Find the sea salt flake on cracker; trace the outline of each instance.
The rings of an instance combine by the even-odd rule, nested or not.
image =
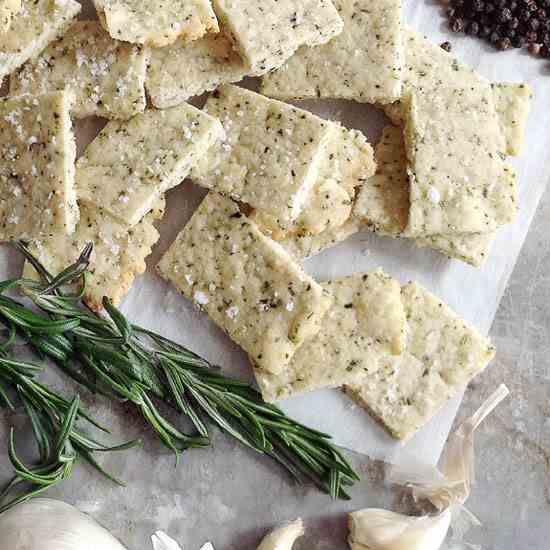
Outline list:
[[[464,233],[485,233],[493,231],[502,225],[513,222],[517,214],[517,186],[506,177],[504,161],[501,156],[502,136],[496,115],[491,87],[487,85],[467,88],[459,87],[441,88],[432,93],[415,92],[408,101],[406,113],[405,141],[407,153],[411,205],[407,232],[412,236]],[[431,188],[438,190],[440,201],[434,201],[430,195]]]
[[[284,231],[288,231],[294,224],[307,202],[309,194],[318,178],[326,149],[334,129],[332,124],[308,112],[235,86],[220,87],[208,100],[205,109],[210,115],[220,119],[226,133],[226,139],[219,147],[213,148],[210,155],[204,157],[191,176],[197,184],[239,200],[264,213],[272,220],[274,225]]]
[[[331,0],[302,0],[298,3],[294,0],[213,0],[214,8],[222,26],[231,38],[235,48],[248,65],[251,74],[258,76],[282,65],[300,46],[307,44],[314,46],[324,44],[342,32],[343,22]]]
[[[152,48],[150,62],[147,70],[146,87],[154,105],[159,108],[165,108],[178,105],[191,97],[216,89],[221,85],[240,81],[248,72],[247,66],[234,50],[230,41],[222,32],[214,35],[208,35],[198,40],[191,42],[177,41],[172,45],[161,48]]]
[[[150,255],[152,247],[159,240],[159,234],[153,224],[156,220],[161,218],[164,212],[165,202],[163,197],[155,203],[153,211],[147,214],[141,222],[131,228],[115,219],[104,210],[93,205],[80,203],[81,218],[74,233],[70,236],[55,234],[43,239],[35,240],[31,246],[31,250],[50,273],[55,276],[76,261],[88,243],[93,243],[93,248],[85,288],[84,301],[95,311],[102,311],[102,301],[104,296],[110,299],[115,305],[119,304],[130,289],[136,276],[144,272],[146,268],[145,259]],[[36,278],[37,274],[31,265],[27,263],[24,270],[24,277]]]
[[[234,201],[214,193],[209,193],[184,229],[158,265],[160,274],[175,285],[182,294],[202,307],[217,325],[248,353],[253,363],[264,371],[275,373],[283,371],[300,346],[319,331],[322,318],[333,301],[314,280],[308,276],[282,247],[262,234],[255,224],[243,215]]]
[[[379,357],[401,353],[405,342],[407,322],[401,299],[401,288],[398,282],[384,274],[381,269],[367,274],[357,274],[344,279],[323,283],[324,289],[332,295],[334,302],[324,318],[321,330],[298,349],[288,367],[278,374],[271,374],[256,368],[255,375],[265,400],[271,402],[318,389],[340,387],[345,384],[357,383],[377,371]]]
[[[210,0],[93,0],[100,20],[114,39],[159,47],[168,45],[179,39],[191,41],[198,39],[208,32],[218,32],[219,28]]]
[[[63,37],[46,48],[39,57],[27,63],[19,72],[10,79],[10,95],[25,93],[35,94],[62,89],[72,90],[75,98],[72,114],[76,119],[94,115],[113,119],[128,119],[144,110],[146,105],[145,89],[144,85],[148,56],[145,48],[113,40],[97,21],[79,21],[72,26]]]
[[[334,98],[353,100],[358,102],[387,104],[398,100],[401,95],[401,78],[404,54],[402,39],[401,0],[333,0],[344,23],[344,31],[325,45],[319,47],[303,46],[280,69],[265,76],[262,82],[262,94],[285,100],[293,99]]]
[[[152,208],[155,201],[168,190],[180,184],[203,155],[224,136],[220,122],[187,103],[165,110],[149,110],[127,121],[110,121],[87,148],[77,164],[76,177],[79,198],[98,205],[114,216],[131,226],[136,224]]]
[[[362,383],[349,386],[345,389],[359,405],[365,408],[396,438],[407,439],[432,419],[447,401],[456,395],[478,374],[483,371],[495,355],[495,349],[487,338],[483,337],[436,297],[415,282],[403,287],[402,298],[408,322],[407,347],[402,355],[397,357],[387,356],[381,360],[378,370],[363,379]]]
[[[54,232],[59,232],[66,235],[72,232],[78,220],[78,207],[76,201],[74,170],[76,151],[70,116],[72,100],[71,94],[65,91],[35,96],[28,95],[0,98],[0,197],[0,241],[30,239]]]
[[[38,55],[52,42],[61,37],[81,10],[81,4],[73,0],[66,0],[62,2],[58,0],[23,0],[20,12],[12,19],[10,27],[6,32],[0,33],[0,80],[20,67],[28,60]]]

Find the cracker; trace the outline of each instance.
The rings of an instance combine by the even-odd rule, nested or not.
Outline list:
[[[113,38],[124,41],[158,47],[169,45],[179,39],[190,41],[198,39],[208,32],[219,32],[217,20],[209,0],[93,0],[100,20]]]
[[[22,7],[22,3],[21,0],[0,0],[0,34],[8,31],[11,25],[12,18],[20,12]]]
[[[376,170],[372,148],[360,131],[347,129],[335,123],[333,135],[330,140],[321,164],[318,178],[295,225],[289,233],[279,233],[273,228],[277,226],[261,211],[254,212],[252,219],[273,238],[281,240],[292,235],[317,235],[324,232],[329,232],[341,226],[349,220],[356,191]]]
[[[345,99],[365,103],[392,103],[401,97],[401,77],[404,56],[402,39],[401,0],[332,0],[344,22],[344,31],[328,43],[319,47],[304,46],[278,70],[263,77],[261,91],[266,95],[285,100],[296,99],[329,98]]]
[[[317,179],[326,148],[334,130],[334,125],[308,112],[235,86],[228,85],[221,88],[210,97],[205,108],[208,113],[221,120],[227,137],[224,143],[203,159],[191,175],[196,183],[245,203],[269,216],[275,225],[286,232],[291,228],[300,214]]]
[[[146,87],[154,105],[159,108],[165,108],[177,105],[185,101],[189,98],[216,89],[221,85],[240,81],[247,74],[248,70],[245,64],[238,54],[233,50],[231,42],[223,33],[208,35],[196,41],[188,43],[180,40],[167,47],[152,49],[150,62],[147,70]]]
[[[343,31],[343,22],[331,0],[303,0],[299,2],[292,0],[213,0],[214,7],[220,22],[232,40],[235,48],[250,68],[250,74],[258,76],[281,66],[300,46],[307,44],[314,46],[324,44]]]
[[[502,132],[505,138],[506,146],[505,152],[509,155],[514,156],[520,155],[523,149],[525,132],[530,110],[530,106],[533,95],[531,88],[527,84],[507,83],[497,83],[492,85],[497,113],[499,117]]]
[[[379,369],[364,379],[361,384],[349,386],[346,390],[358,404],[370,411],[395,438],[407,439],[432,419],[446,402],[453,397],[484,369],[495,356],[495,349],[487,338],[483,337],[436,297],[415,282],[403,287],[402,298],[408,322],[408,342],[406,351],[399,357],[388,356],[382,361]]]
[[[402,128],[389,126],[383,129],[382,139],[376,147],[376,160],[378,164],[378,173],[366,181],[359,193],[354,208],[354,216],[370,230],[386,236],[407,238],[408,215],[410,206],[406,156]],[[469,234],[437,235],[413,240],[418,247],[427,247],[437,250],[451,258],[455,258],[477,267],[481,266],[487,258],[496,234],[492,232],[483,234]],[[516,178],[512,167],[506,166],[505,176],[511,178],[510,183]]]
[[[163,277],[173,283],[182,294],[202,307],[219,327],[246,351],[255,365],[265,371],[275,373],[283,371],[299,347],[319,331],[322,318],[331,304],[331,299],[315,281],[306,274],[281,246],[264,236],[253,222],[240,213],[238,206],[231,200],[215,193],[209,193],[190,221],[160,262],[158,268]]]
[[[27,61],[38,55],[52,42],[61,37],[81,10],[81,4],[73,0],[23,0],[22,9],[12,21],[8,30],[0,35],[0,80],[20,67]]]
[[[159,234],[153,223],[163,215],[166,201],[162,198],[156,201],[153,211],[147,214],[141,222],[131,228],[118,221],[104,210],[93,205],[80,202],[81,219],[74,233],[69,237],[59,234],[40,240],[36,240],[31,244],[31,249],[38,259],[52,275],[57,275],[77,260],[86,245],[91,242],[94,246],[85,288],[84,301],[95,311],[102,311],[102,297],[107,296],[115,305],[119,304],[130,289],[136,276],[146,270],[145,258],[151,253],[152,246],[159,240]],[[24,276],[36,278],[37,274],[30,264],[25,264]]]
[[[97,21],[79,21],[74,24],[61,39],[49,45],[38,58],[28,63],[15,75],[10,78],[10,95],[26,93],[35,94],[64,89],[72,91],[75,97],[72,115],[77,118],[82,118],[95,115],[112,119],[128,119],[145,109],[146,101],[144,84],[147,64],[147,50],[139,46],[134,46],[113,40],[103,29]]]
[[[125,122],[111,120],[87,148],[77,164],[76,179],[79,197],[88,202],[96,204],[128,225],[133,226],[152,208],[154,202],[169,189],[181,183],[201,156],[206,154],[209,148],[224,135],[219,121],[188,104],[164,110],[149,110]]]
[[[495,111],[491,86],[439,88],[437,92],[427,94],[419,92],[412,95],[407,107],[405,138],[407,153],[411,205],[407,232],[413,236],[464,233],[486,233],[513,221],[517,214],[517,186],[505,176],[505,165],[500,155],[502,147],[502,137]]]
[[[384,274],[381,269],[368,274],[357,274],[347,278],[322,284],[324,289],[332,295],[334,302],[324,318],[321,330],[298,349],[288,367],[279,374],[270,374],[256,368],[255,374],[265,401],[272,402],[317,389],[340,387],[345,384],[357,384],[377,370],[379,357],[401,353],[405,340],[407,322],[401,299],[401,288],[398,282]]]
[[[74,167],[76,151],[70,116],[72,97],[68,92],[56,92],[37,96],[29,95],[0,99],[0,202],[0,241],[30,239],[54,232],[68,234],[72,232],[78,220],[78,209],[74,181]]]

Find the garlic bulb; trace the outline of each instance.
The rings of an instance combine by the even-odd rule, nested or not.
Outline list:
[[[162,531],[157,531],[151,536],[151,540],[154,550],[182,550],[178,543]]]
[[[366,509],[349,515],[349,526],[350,530],[349,543],[352,550],[439,550],[445,539],[451,523],[451,511],[447,510],[437,516],[430,516],[412,517],[381,509]]]
[[[304,534],[304,529],[302,519],[297,519],[297,520],[281,527],[268,534],[263,540],[257,550],[291,550],[296,540]]]
[[[124,546],[114,538],[111,534],[92,519],[72,506],[60,501],[48,499],[34,499],[18,505],[0,515],[0,550],[127,550]]]

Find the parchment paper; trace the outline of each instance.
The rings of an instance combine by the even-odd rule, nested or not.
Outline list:
[[[520,51],[498,53],[488,45],[464,36],[449,36],[440,3],[431,1],[408,0],[404,2],[405,19],[415,28],[426,33],[437,43],[451,39],[454,53],[494,81],[527,81],[536,93],[527,136],[528,142],[524,156],[513,162],[518,171],[521,191],[521,210],[518,222],[501,230],[487,264],[480,271],[457,261],[451,261],[432,251],[417,249],[409,243],[363,233],[307,262],[306,269],[319,280],[343,276],[381,266],[390,274],[402,281],[417,280],[443,299],[454,309],[485,333],[489,331],[499,303],[527,233],[540,198],[550,177],[547,149],[550,130],[550,111],[546,102],[550,95],[550,72],[547,64]],[[149,271],[137,280],[122,308],[134,321],[180,341],[224,368],[225,372],[252,380],[252,374],[245,355],[203,315],[158,277],[152,268],[186,222],[204,195],[203,191],[187,182],[168,194],[168,213],[160,226],[162,238],[149,261]],[[333,435],[337,445],[381,459],[392,461],[401,447],[361,409],[340,392],[331,390],[318,392],[284,402],[283,409],[298,420]],[[377,139],[385,118],[371,107],[336,101],[305,102],[301,105],[325,117],[341,120],[345,125],[363,130],[373,142]],[[430,424],[406,444],[406,449],[431,464],[437,461],[462,397],[457,395]],[[21,259],[4,245],[0,250],[0,277],[18,275]],[[77,125],[80,150],[102,124],[90,118]]]

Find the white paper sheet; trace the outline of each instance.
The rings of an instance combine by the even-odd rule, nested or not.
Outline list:
[[[435,252],[418,249],[406,242],[383,238],[367,233],[357,235],[349,241],[307,262],[306,269],[319,280],[343,276],[381,266],[389,273],[402,281],[417,280],[443,299],[453,308],[485,333],[489,331],[502,295],[523,243],[540,198],[550,177],[547,149],[550,132],[550,111],[546,103],[550,94],[550,78],[547,64],[520,51],[501,53],[477,40],[449,34],[439,2],[411,0],[404,2],[405,18],[413,27],[428,34],[435,42],[452,41],[454,54],[478,69],[485,76],[496,81],[527,81],[536,93],[527,135],[528,143],[523,157],[513,162],[518,170],[521,192],[521,211],[518,223],[501,231],[485,268],[478,270],[456,261],[450,261]],[[161,226],[162,239],[149,262],[149,272],[138,279],[124,303],[124,311],[135,321],[180,341],[224,368],[225,372],[251,379],[252,375],[244,354],[203,315],[158,277],[152,267],[189,218],[205,192],[186,183],[169,194],[168,213]],[[390,460],[401,447],[361,409],[338,391],[322,391],[285,402],[282,407],[296,419],[333,435],[338,445],[376,458]],[[461,399],[457,395],[432,422],[407,443],[406,449],[428,462],[436,463],[451,426]],[[377,138],[385,118],[373,108],[344,102],[303,102],[305,106],[324,116],[341,120],[344,124],[361,129],[373,140]],[[16,255],[3,246],[0,250],[0,277],[17,275],[21,264]],[[79,124],[82,143],[95,124],[92,120]]]

